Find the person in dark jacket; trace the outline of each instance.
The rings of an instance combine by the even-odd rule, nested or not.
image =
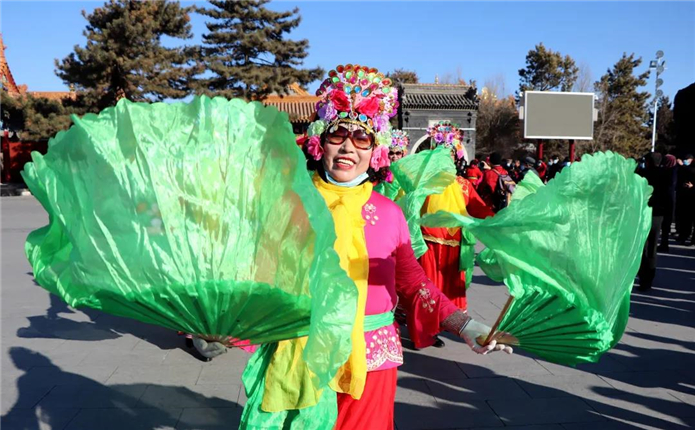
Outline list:
[[[676,220],[678,235],[678,243],[682,245],[686,245],[686,241],[690,239],[690,244],[695,246],[695,239],[693,236],[693,230],[695,226],[695,165],[693,165],[693,155],[689,154],[683,158],[682,165],[678,167],[676,191]]]
[[[550,161],[549,164],[547,175],[547,179],[548,181],[552,180],[560,169],[560,163],[559,156],[555,155],[553,156],[552,156]]]
[[[536,164],[536,160],[534,158],[530,157],[526,157],[523,161],[522,165],[523,169],[522,174],[522,181],[529,172],[535,173],[534,174],[540,178],[541,177],[539,173],[535,168]]]
[[[651,289],[656,272],[657,258],[657,247],[659,235],[664,217],[668,204],[668,184],[665,175],[665,171],[660,167],[662,158],[661,153],[649,153],[645,158],[645,169],[640,169],[638,173],[648,181],[649,185],[653,187],[653,191],[648,203],[652,210],[652,223],[643,252],[640,268],[638,273],[639,281],[639,291],[646,291]]]
[[[675,156],[668,154],[663,159],[661,168],[664,170],[664,178],[666,182],[667,191],[666,204],[661,232],[661,239],[658,251],[660,252],[669,253],[669,238],[673,221],[674,215],[676,193],[677,181],[677,160]]]

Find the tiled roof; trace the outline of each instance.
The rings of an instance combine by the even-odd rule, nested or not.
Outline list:
[[[448,94],[444,93],[436,94],[418,94],[406,93],[402,97],[404,108],[427,109],[476,109],[477,106],[475,102],[467,98],[465,94]]]
[[[76,93],[72,91],[59,92],[57,91],[30,91],[27,93],[33,96],[33,97],[50,99],[51,100],[60,100],[68,98],[74,100],[76,97]]]
[[[319,99],[318,97],[306,95],[298,96],[287,96],[283,97],[272,95],[263,100],[264,104],[271,106],[275,106],[278,110],[288,113],[291,122],[300,123],[307,123],[313,121],[316,109],[315,106]]]
[[[460,110],[477,109],[477,102],[475,98],[475,89],[469,85],[451,84],[404,84],[402,100],[404,109],[423,109]]]

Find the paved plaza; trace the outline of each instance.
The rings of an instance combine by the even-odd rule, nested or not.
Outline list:
[[[183,338],[168,330],[91,310],[73,310],[35,284],[22,248],[28,232],[47,223],[47,215],[33,197],[2,197],[1,373],[2,430],[46,429],[71,430],[236,429],[246,399],[239,379],[249,354],[234,349],[208,363],[202,362],[185,347]],[[511,356],[499,353],[488,356],[476,356],[460,341],[448,336],[445,349],[405,350],[405,365],[401,367],[396,408],[396,423],[398,430],[509,428],[531,430],[557,430],[682,429],[695,427],[695,247],[672,246],[671,254],[660,254],[655,288],[649,293],[633,292],[629,326],[621,342],[597,363],[573,368],[549,363],[518,350]],[[468,299],[473,316],[492,325],[506,299],[506,288],[487,279],[477,268]]]

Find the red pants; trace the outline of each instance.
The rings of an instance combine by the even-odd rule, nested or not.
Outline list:
[[[425,272],[431,281],[457,306],[463,310],[467,310],[465,275],[465,271],[459,271],[460,259],[460,246],[461,234],[459,229],[452,236],[446,228],[422,228],[423,235],[434,237],[448,244],[441,244],[426,240],[428,248],[427,252],[420,257],[419,261]],[[460,244],[457,246],[451,246],[454,244]]]
[[[334,430],[394,430],[394,409],[397,379],[397,367],[385,370],[368,372],[363,394],[359,401],[346,394],[338,393],[337,397],[338,405],[338,418]]]

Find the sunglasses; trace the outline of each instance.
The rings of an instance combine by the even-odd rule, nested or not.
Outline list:
[[[359,149],[366,150],[371,149],[374,144],[374,139],[373,135],[360,128],[356,129],[351,132],[343,127],[338,127],[337,129],[327,134],[326,139],[327,143],[334,145],[341,145],[349,138],[350,138],[354,146]]]

